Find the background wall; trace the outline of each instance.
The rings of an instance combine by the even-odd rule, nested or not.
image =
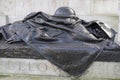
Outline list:
[[[23,19],[26,15],[32,12],[43,11],[52,15],[54,14],[55,10],[59,7],[63,6],[67,6],[71,7],[75,10],[77,15],[82,19],[89,20],[87,21],[92,20],[100,20],[107,23],[108,24],[118,31],[118,25],[119,21],[118,12],[118,1],[120,0],[0,0],[0,15],[4,16],[3,15],[8,16],[9,17],[4,20],[7,20],[7,24],[8,22],[12,22]],[[1,22],[2,24],[4,23],[2,22]]]

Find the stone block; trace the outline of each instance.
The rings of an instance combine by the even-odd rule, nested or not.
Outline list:
[[[14,58],[16,59],[10,58],[0,58],[0,80],[19,80],[23,79],[28,80],[58,80],[62,79],[63,80],[89,80],[87,79],[92,80],[105,80],[120,79],[120,62],[101,62],[97,61],[93,63],[90,67],[81,77],[76,77],[78,78],[71,76],[69,76],[69,75],[58,68],[50,63],[50,62],[46,60],[36,59],[38,60],[32,59],[22,59]]]
[[[93,0],[93,8],[92,12],[93,14],[102,15],[116,15],[114,16],[118,15],[118,0]]]
[[[0,15],[0,26],[5,25],[6,24],[8,20],[7,16],[3,15]]]
[[[71,78],[67,77],[61,77],[47,76],[36,76],[28,75],[30,76],[26,75],[1,75],[0,78],[0,80],[71,80]]]
[[[15,58],[17,59],[4,58],[0,58],[0,74],[6,74],[4,73],[11,74],[15,74],[13,75],[18,74],[22,74],[20,75],[24,74],[28,75],[32,75],[47,76],[45,75],[50,76],[68,76],[68,74],[59,69],[48,61],[46,60],[42,60],[38,59],[40,60],[36,59],[38,60],[32,59],[19,59]]]
[[[119,62],[94,62],[92,66],[91,64],[91,67],[87,70],[85,75],[82,76],[82,78],[89,78],[87,77],[94,78],[98,78],[101,79],[99,78],[108,79],[106,78],[113,79],[120,79],[120,66],[119,68],[120,64]]]
[[[91,14],[91,1],[93,0],[69,0],[69,6],[75,10],[78,15],[87,15]]]

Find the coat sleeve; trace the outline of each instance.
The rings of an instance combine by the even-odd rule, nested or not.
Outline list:
[[[33,12],[29,14],[23,19],[26,20],[31,19],[32,18],[36,16],[36,14],[37,16],[39,12]]]

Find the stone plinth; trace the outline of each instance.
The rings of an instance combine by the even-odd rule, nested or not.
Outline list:
[[[20,59],[14,58],[16,59],[6,58],[0,58],[0,80],[19,80],[23,79],[28,80],[61,80],[59,79],[66,80],[89,80],[87,79],[92,80],[109,80],[120,79],[120,62],[101,62],[97,61],[93,63],[89,69],[80,77],[76,78],[72,76],[70,76],[65,72],[55,66],[48,61],[47,60],[35,59]]]

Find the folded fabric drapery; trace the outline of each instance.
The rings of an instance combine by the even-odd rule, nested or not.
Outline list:
[[[65,71],[71,75],[76,76],[80,76],[94,61],[98,56],[102,53],[103,49],[107,48],[116,49],[120,49],[119,45],[114,42],[113,39],[107,38],[105,36],[102,38],[98,38],[98,35],[97,37],[92,33],[90,32],[90,28],[92,29],[93,24],[96,22],[89,23],[86,23],[76,17],[69,20],[71,18],[66,18],[60,19],[42,12],[36,12],[38,13],[33,13],[24,18],[24,20],[18,21],[11,24],[5,25],[0,28],[1,37],[3,36],[8,44],[18,42],[24,41],[29,46],[33,49],[35,50],[45,58],[55,65],[61,69]],[[88,24],[89,24],[91,25],[89,26]]]

